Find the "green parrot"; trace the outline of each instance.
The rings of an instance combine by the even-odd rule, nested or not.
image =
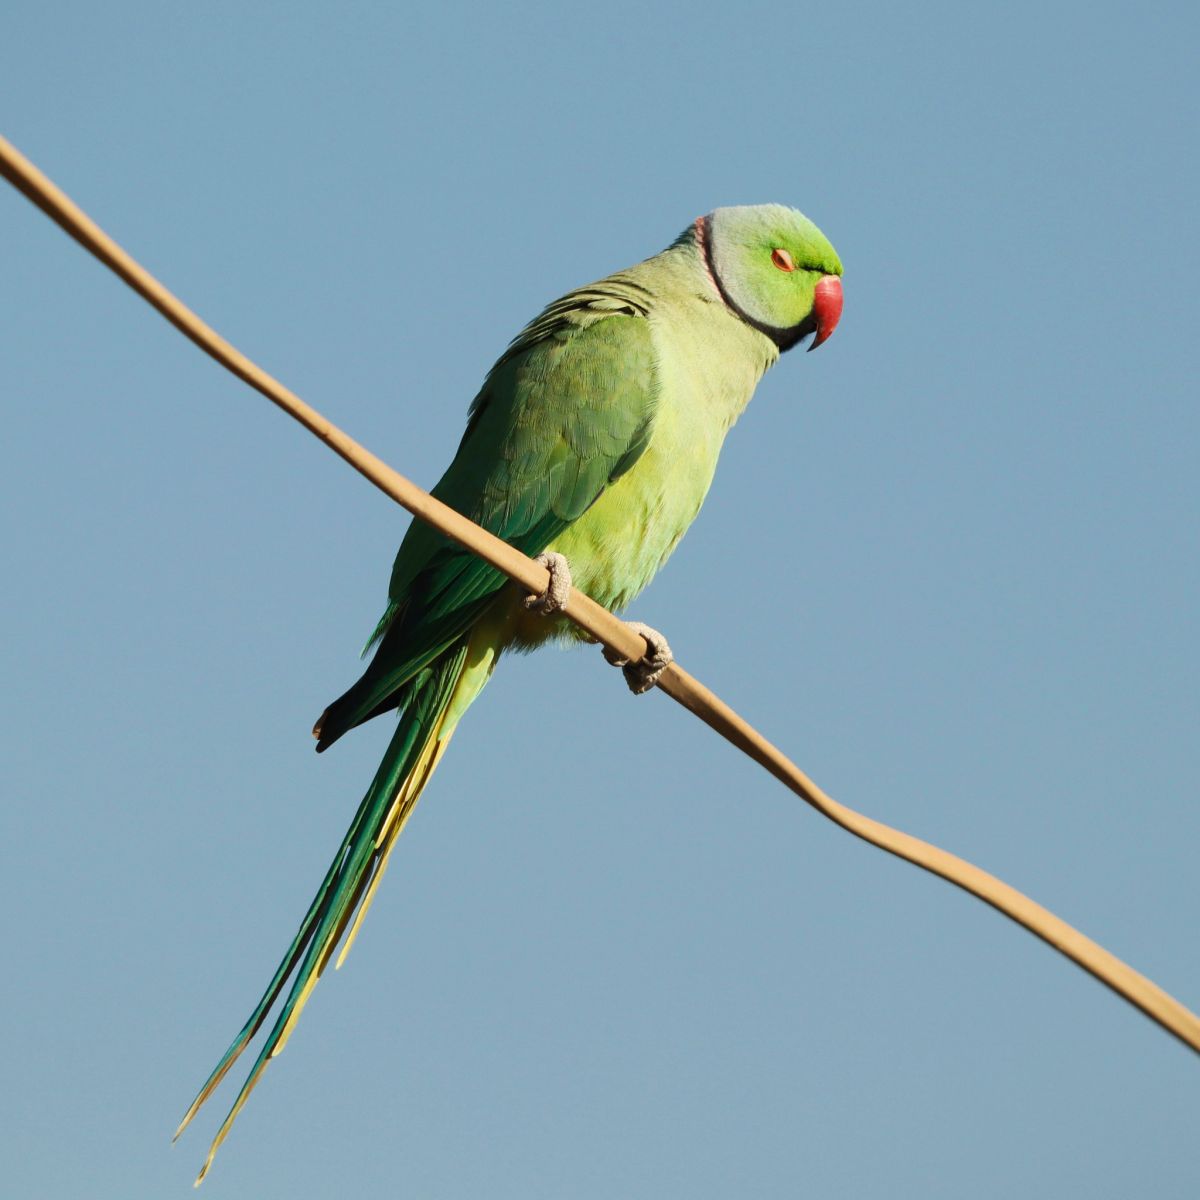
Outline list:
[[[793,208],[767,205],[720,208],[690,225],[665,251],[553,302],[517,336],[492,368],[473,402],[459,449],[433,495],[552,569],[547,596],[526,598],[501,573],[419,521],[411,523],[394,561],[386,610],[367,646],[376,650],[360,680],[328,707],[315,724],[318,751],[324,751],[350,729],[393,708],[401,713],[396,731],[309,910],[260,1001],[186,1113],[176,1138],[220,1082],[288,989],[264,1046],[209,1150],[199,1182],[269,1060],[281,1052],[320,974],[344,938],[339,966],[373,897],[393,846],[469,705],[478,697],[504,650],[533,648],[550,639],[582,636],[566,618],[553,614],[572,585],[610,609],[625,609],[662,566],[696,516],[710,485],[724,438],[767,368],[811,333],[811,350],[831,336],[842,310],[841,265],[834,249],[814,224]],[[661,669],[670,653],[653,631],[646,632],[654,668]],[[635,690],[644,690],[655,674],[636,674],[637,664],[626,671]]]

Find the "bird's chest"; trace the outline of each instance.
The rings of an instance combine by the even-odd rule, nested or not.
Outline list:
[[[669,556],[697,514],[712,481],[724,436],[747,402],[767,362],[761,357],[715,354],[699,331],[693,336],[673,336],[659,357],[660,392],[651,441],[635,465],[600,496],[590,509],[556,540],[552,548],[568,556],[576,584],[605,607],[623,608],[642,590]]]

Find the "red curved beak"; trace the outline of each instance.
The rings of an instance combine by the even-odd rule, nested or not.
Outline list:
[[[843,293],[841,279],[834,275],[827,275],[819,280],[815,288],[812,314],[816,323],[816,335],[807,350],[812,351],[825,342],[833,333],[841,317],[843,305]]]

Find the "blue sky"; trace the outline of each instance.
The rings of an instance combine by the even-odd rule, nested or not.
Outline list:
[[[473,390],[510,336],[548,299],[661,249],[697,214],[720,204],[782,201],[804,209],[833,240],[847,268],[843,325],[820,354],[784,358],[731,436],[702,518],[632,614],[667,631],[680,659],[844,802],[977,861],[1080,927],[1195,1008],[1200,1004],[1197,771],[1198,433],[1195,374],[1198,178],[1195,7],[1111,5],[569,6],[37,5],[17,0],[0,15],[2,132],[235,344],[414,480],[431,485],[453,452]],[[206,1195],[257,1200],[379,1192],[420,1198],[1196,1196],[1196,1057],[994,911],[831,828],[661,695],[634,701],[595,651],[551,652],[504,662],[422,801],[346,968],[325,980],[219,1156]],[[0,189],[3,533],[0,861],[8,955],[0,1158],[14,1196],[132,1198],[184,1195],[233,1090],[227,1087],[173,1150],[170,1132],[287,945],[384,746],[386,720],[313,757],[311,721],[354,677],[406,517],[305,434],[206,359],[12,191]]]

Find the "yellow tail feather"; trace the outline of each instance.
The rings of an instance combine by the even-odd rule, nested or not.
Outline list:
[[[458,675],[445,706],[391,800],[370,845],[369,860],[327,938],[322,937],[323,948],[293,1002],[275,1042],[255,1066],[213,1140],[195,1184],[200,1184],[268,1062],[283,1051],[315,986],[340,944],[334,969],[340,968],[354,943],[398,839],[447,747],[459,720],[490,677],[501,647],[505,642],[510,615],[500,611],[493,622],[481,622],[472,631],[464,658],[458,659]],[[175,1134],[179,1135],[252,1039],[259,1020],[232,1046],[227,1059],[195,1100]],[[272,1005],[278,990],[263,997]],[[339,869],[337,859],[331,873]]]
[[[385,825],[386,836],[369,881],[367,892],[358,909],[355,918],[335,964],[335,970],[340,969],[353,945],[362,922],[373,900],[375,891],[385,872],[392,849],[415,807],[416,802],[436,768],[450,741],[451,734],[442,739],[433,741],[434,749],[426,765],[419,763],[419,767],[424,765],[423,776],[419,784],[410,790],[406,783]]]

